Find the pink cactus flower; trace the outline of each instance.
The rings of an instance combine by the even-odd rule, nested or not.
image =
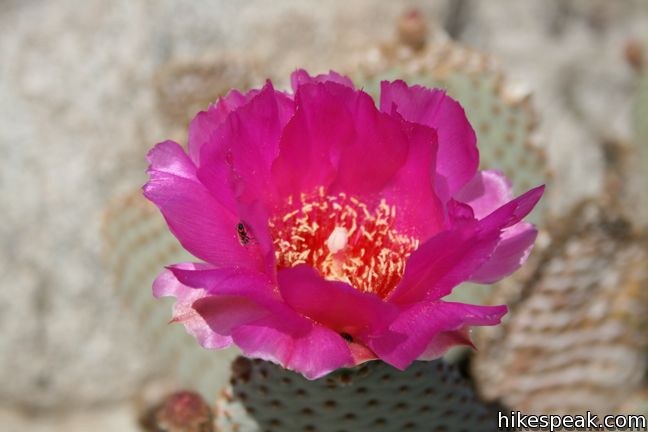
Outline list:
[[[461,106],[441,90],[408,85],[402,81],[382,82],[379,108],[367,93],[355,88],[350,79],[334,72],[312,77],[302,70],[292,73],[292,94],[275,90],[271,83],[244,94],[234,90],[194,118],[189,128],[188,154],[174,141],[161,142],[148,153],[150,179],[144,187],[144,195],[157,205],[177,239],[200,262],[172,264],[153,283],[154,296],[176,296],[173,321],[180,322],[205,348],[220,349],[236,344],[246,356],[273,361],[312,380],[343,367],[349,367],[376,358],[403,370],[415,360],[435,359],[453,345],[471,344],[468,332],[471,326],[496,325],[507,311],[506,306],[482,306],[442,301],[454,287],[465,281],[492,283],[515,271],[526,259],[537,235],[534,226],[522,221],[540,199],[544,188],[539,186],[513,200],[511,182],[499,171],[478,171],[479,156],[474,132]]]

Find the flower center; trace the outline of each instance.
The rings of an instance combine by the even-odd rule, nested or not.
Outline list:
[[[270,229],[274,244],[278,268],[289,268],[301,264],[307,264],[318,270],[325,279],[343,281],[364,292],[371,292],[384,297],[396,286],[402,277],[408,257],[418,246],[418,240],[398,233],[394,227],[396,208],[381,200],[374,210],[355,198],[342,193],[330,196],[324,194],[324,189],[320,188],[317,194],[301,195],[299,202],[290,197],[288,201],[288,213],[270,219]]]

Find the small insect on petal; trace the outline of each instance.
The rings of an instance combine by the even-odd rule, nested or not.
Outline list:
[[[247,246],[250,242],[252,239],[249,234],[245,226],[241,221],[237,225],[237,234],[240,242],[242,246]]]

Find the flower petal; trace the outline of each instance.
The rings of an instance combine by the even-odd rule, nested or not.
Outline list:
[[[295,94],[301,85],[312,83],[317,83],[332,82],[343,85],[347,87],[354,88],[353,82],[348,77],[331,70],[326,74],[322,74],[312,77],[304,69],[296,69],[291,75],[291,86]]]
[[[504,229],[499,243],[490,259],[471,277],[471,281],[481,283],[493,283],[517,270],[526,260],[532,248],[538,232],[533,225],[522,222],[518,222],[508,228]],[[454,197],[472,208],[477,219],[483,218],[512,199],[512,184],[500,171],[490,170],[488,171],[481,171]]]
[[[330,187],[333,192],[343,192],[360,197],[381,192],[407,160],[409,148],[409,141],[401,120],[379,111],[375,106],[373,99],[366,93],[358,90],[351,112],[354,131],[353,138],[341,150],[336,178]]]
[[[513,197],[512,184],[508,178],[500,171],[496,170],[484,170],[478,172],[469,183],[464,186],[453,198],[468,205],[473,209],[474,214],[477,219],[481,219],[492,212],[499,207],[512,200]]]
[[[355,338],[378,333],[384,330],[398,314],[397,308],[383,301],[376,295],[359,291],[345,283],[325,280],[312,268],[306,265],[299,265],[293,268],[283,269],[278,272],[279,289],[286,304],[299,313],[339,333],[347,333]]]
[[[196,180],[196,167],[179,144],[170,140],[159,143],[150,150],[147,155],[147,159],[150,164],[150,169],[156,171],[173,175],[191,180]]]
[[[247,201],[261,200],[265,202],[271,202],[275,194],[270,177],[270,168],[279,151],[279,140],[285,125],[293,115],[294,110],[292,100],[284,94],[275,90],[269,81],[250,101],[229,114],[208,144],[201,148],[201,165],[198,172],[200,179],[212,189],[220,190],[222,183],[229,184],[238,200]]]
[[[240,266],[246,268],[259,267],[262,262],[254,251],[248,250],[240,244],[236,229],[240,219],[228,209],[219,203],[202,184],[188,176],[183,168],[179,175],[170,169],[171,163],[166,159],[158,156],[160,152],[154,151],[150,159],[152,164],[148,171],[150,179],[143,188],[144,195],[158,207],[167,221],[170,229],[184,247],[191,253],[202,260],[217,266]],[[187,157],[183,153],[177,154],[179,162],[175,166],[180,165],[186,168]],[[158,165],[159,160],[164,160],[164,164]]]
[[[194,302],[207,295],[207,290],[191,288],[180,283],[170,270],[164,270],[155,280],[153,286],[153,293],[156,298],[170,296],[176,297],[176,301],[174,305],[172,322],[179,322],[183,324],[187,332],[196,338],[203,347],[210,349],[218,349],[225,348],[231,345],[232,341],[231,337],[214,333],[202,317],[194,310],[192,306]],[[179,265],[186,268],[192,268],[192,263],[188,263]]]
[[[470,327],[465,326],[455,330],[442,332],[433,338],[422,354],[418,356],[417,360],[428,361],[442,357],[451,347],[466,345],[475,348],[470,337]]]
[[[499,229],[508,228],[518,223],[531,212],[542,196],[545,188],[543,185],[530,190],[500,207],[479,221],[482,230]]]
[[[499,242],[503,230],[517,223],[531,211],[542,195],[545,187],[542,186],[531,190],[506,204],[479,221],[466,220],[449,230],[434,236],[415,251],[410,256],[401,282],[387,298],[388,301],[399,304],[414,303],[424,298],[439,299],[450,293],[455,286],[467,280],[490,259]]]
[[[410,87],[404,82],[400,80],[392,82],[382,81],[380,107],[383,112],[391,113],[394,109],[408,121],[422,124],[436,129],[438,134],[437,175],[436,187],[438,195],[444,202],[456,193],[474,176],[479,164],[479,155],[476,145],[476,136],[461,106],[441,90],[435,89],[429,89],[416,85]]]
[[[505,230],[502,234],[501,239],[490,259],[473,274],[470,280],[477,283],[489,284],[494,283],[503,278],[511,274],[523,265],[526,261],[534,245],[537,234],[537,230],[532,224],[521,222]]]
[[[239,326],[232,330],[233,340],[246,356],[272,361],[302,374],[309,379],[316,379],[339,368],[353,365],[354,361],[349,347],[344,339],[335,332],[299,315],[287,307],[282,307],[278,305],[271,314],[254,322]]]
[[[212,333],[218,337],[231,339],[233,330],[238,327],[258,320],[271,314],[270,310],[249,297],[239,296],[218,295],[212,296],[210,295],[196,300],[192,305],[193,310],[206,324]]]
[[[461,329],[467,326],[497,325],[507,310],[506,306],[482,306],[445,302],[423,302],[412,305],[405,309],[390,327],[391,332],[371,341],[370,346],[377,355],[384,361],[402,370],[406,368],[415,360],[423,355],[429,355],[435,351],[430,345],[438,336],[446,337],[448,332]]]
[[[481,232],[477,223],[464,224],[461,228],[445,231],[433,237],[412,253],[406,265],[405,272],[399,284],[387,298],[387,301],[397,304],[405,304],[417,302],[424,298],[439,299],[450,293],[453,288],[460,283],[465,281],[488,260],[499,241],[500,231],[492,230]]]
[[[197,298],[192,305],[194,313],[190,319],[200,319],[200,334],[216,340],[229,341],[230,334],[236,344],[246,355],[274,361],[284,366],[302,373],[309,379],[314,379],[340,367],[354,364],[354,358],[364,361],[368,355],[366,350],[362,351],[356,350],[356,356],[352,357],[350,348],[344,339],[330,329],[320,326],[301,316],[280,302],[277,296],[272,296],[272,289],[264,275],[256,275],[234,269],[216,269],[193,265],[181,264],[168,270],[175,281],[174,272],[183,281],[196,286],[208,286],[207,290],[199,288],[188,288],[202,294],[202,298]]]
[[[295,116],[287,123],[281,138],[279,154],[272,166],[272,177],[281,197],[286,199],[290,196],[297,197],[303,192],[310,193],[322,186],[327,187],[336,176],[341,149],[349,145],[354,136],[354,125],[349,111],[339,98],[326,89],[330,87],[341,86],[333,83],[327,84],[304,84],[299,87],[295,96]]]
[[[189,132],[188,143],[189,155],[196,165],[200,165],[200,156],[201,148],[213,138],[216,130],[224,121],[229,113],[235,110],[246,103],[260,91],[255,89],[244,94],[236,90],[232,90],[224,97],[219,98],[216,104],[209,105],[208,109],[197,114],[191,122],[189,126]]]
[[[210,295],[219,295],[248,296],[256,299],[271,298],[279,299],[279,297],[273,288],[271,280],[265,274],[251,271],[240,268],[214,268],[203,265],[195,264],[191,267],[185,263],[169,266],[168,268],[179,282],[189,287],[203,289]]]
[[[380,193],[387,203],[396,207],[396,220],[395,227],[399,233],[413,236],[421,241],[425,241],[440,230],[444,221],[444,212],[440,201],[436,194],[434,185],[437,143],[436,132],[431,128],[403,121],[402,125],[407,137],[409,149],[406,161]]]

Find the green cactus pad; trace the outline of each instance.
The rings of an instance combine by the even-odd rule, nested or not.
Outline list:
[[[216,430],[222,432],[290,431],[349,432],[370,431],[381,432],[422,431],[471,432],[496,430],[496,414],[474,397],[473,391],[454,366],[440,360],[429,362],[416,362],[403,372],[379,361],[370,362],[352,369],[342,369],[318,380],[308,381],[300,375],[268,362],[240,357],[233,363],[233,377],[230,385],[222,394],[217,403]]]

